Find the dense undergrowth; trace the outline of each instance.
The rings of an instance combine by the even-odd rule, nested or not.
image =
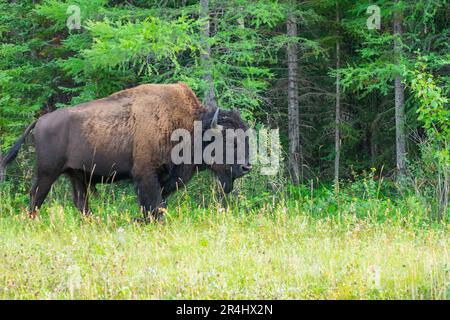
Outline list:
[[[449,298],[448,215],[442,220],[433,219],[431,207],[414,192],[400,191],[391,183],[376,178],[372,172],[342,185],[340,194],[336,197],[331,186],[321,185],[314,181],[307,185],[295,187],[253,175],[238,182],[234,193],[226,198],[215,191],[213,178],[203,173],[169,199],[165,223],[142,225],[134,221],[140,214],[131,185],[121,183],[99,187],[99,195],[91,197],[92,218],[82,218],[71,203],[71,193],[68,183],[62,179],[55,186],[36,220],[29,220],[26,214],[27,195],[21,191],[27,187],[6,182],[1,188],[0,217],[0,298],[95,298],[166,298],[261,298],[394,299],[445,299]]]

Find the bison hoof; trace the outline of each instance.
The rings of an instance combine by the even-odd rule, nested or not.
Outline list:
[[[164,224],[165,220],[165,216],[163,214],[160,214],[156,215],[156,217],[152,217],[155,222],[160,224]]]
[[[133,222],[140,224],[148,224],[151,220],[147,218],[142,218],[142,217],[140,218],[135,218],[134,217]]]
[[[28,215],[31,220],[35,220],[33,219],[37,218],[38,214],[38,212],[39,211],[36,210],[28,212]]]
[[[165,220],[165,218],[163,214],[154,214],[156,215],[151,214],[153,215],[148,215],[148,216],[144,218],[144,217],[132,219],[137,223],[142,224],[156,223],[163,224]]]
[[[94,216],[91,212],[85,213],[83,212],[81,216],[82,220],[85,221],[90,222],[99,223],[101,222],[101,218],[97,216]]]
[[[85,217],[91,217],[93,215],[91,211],[82,211],[82,216]]]

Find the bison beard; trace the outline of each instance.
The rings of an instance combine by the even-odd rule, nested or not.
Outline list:
[[[194,121],[202,121],[204,131],[218,122],[224,129],[247,129],[237,112],[210,110],[205,109],[190,88],[183,83],[166,85],[147,84],[116,93],[106,98],[93,101],[70,108],[57,110],[43,116],[27,128],[22,136],[5,156],[1,165],[4,167],[14,159],[29,132],[34,129],[37,164],[36,180],[31,189],[30,196],[30,214],[34,216],[41,206],[52,185],[60,175],[65,174],[70,179],[73,189],[73,199],[76,207],[85,214],[90,214],[88,203],[89,188],[98,183],[108,183],[125,179],[132,180],[136,188],[139,203],[146,221],[152,217],[158,219],[162,217],[160,208],[164,206],[165,198],[177,189],[179,185],[187,183],[195,172],[206,169],[213,170],[225,192],[231,191],[234,180],[248,172],[250,166],[236,164],[224,165],[188,164],[174,165],[171,161],[171,150],[174,143],[170,139],[171,133],[176,129],[184,128],[193,133]]]

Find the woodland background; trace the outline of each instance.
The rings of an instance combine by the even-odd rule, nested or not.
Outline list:
[[[6,150],[33,119],[47,112],[105,96],[117,91],[143,83],[167,83],[183,81],[189,84],[206,105],[216,105],[226,109],[235,108],[255,127],[280,128],[289,172],[295,184],[317,177],[324,181],[352,177],[354,172],[375,168],[390,176],[406,173],[410,164],[421,157],[421,146],[431,139],[432,149],[445,149],[449,133],[449,3],[445,0],[403,1],[240,1],[190,1],[186,0],[124,1],[89,0],[83,1],[25,1],[0,1],[0,132],[2,149]],[[369,29],[366,24],[374,12],[366,11],[373,3],[380,8],[380,29]],[[69,4],[80,8],[80,29],[69,30],[66,23],[73,23]],[[448,148],[441,157],[448,161]]]
[[[127,298],[201,298],[442,299],[449,299],[449,215],[450,115],[449,100],[450,78],[450,8],[448,0],[311,1],[275,0],[78,0],[0,1],[0,158],[31,122],[44,113],[102,97],[142,83],[187,82],[206,105],[238,110],[244,119],[255,128],[279,128],[283,150],[283,168],[277,176],[260,176],[257,169],[237,183],[235,193],[225,198],[218,194],[208,174],[202,174],[169,199],[166,224],[142,226],[132,223],[139,211],[130,185],[103,186],[93,201],[93,220],[83,220],[72,205],[68,184],[59,180],[36,221],[26,217],[27,195],[33,175],[34,157],[32,138],[6,172],[0,170],[0,251],[0,298]],[[75,12],[71,6],[80,8],[80,29],[70,29]],[[376,24],[374,4],[380,9],[380,28],[368,28],[368,21]]]

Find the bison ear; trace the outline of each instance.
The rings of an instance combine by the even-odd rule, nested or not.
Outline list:
[[[218,108],[217,108],[211,121],[210,127],[212,128],[210,129],[221,130],[224,128],[222,126],[218,124],[219,113],[220,109]]]

